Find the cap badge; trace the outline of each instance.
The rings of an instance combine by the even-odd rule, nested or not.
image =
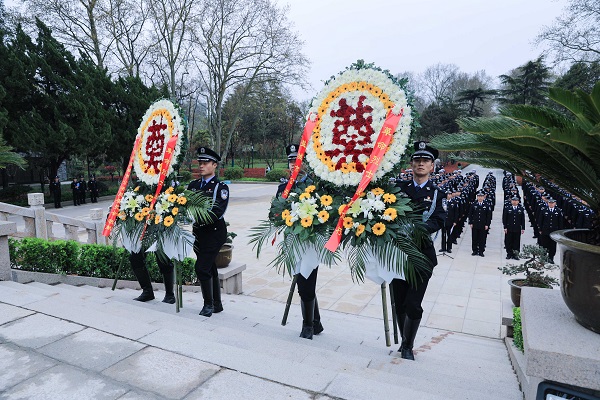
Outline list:
[[[205,148],[201,147],[203,148],[200,148],[200,153],[205,153]]]
[[[419,149],[423,150],[424,149],[426,148],[426,144],[425,142],[421,142],[420,144],[419,142]]]

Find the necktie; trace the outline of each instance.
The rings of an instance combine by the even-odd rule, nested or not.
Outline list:
[[[421,186],[417,185],[415,187],[415,192],[417,193],[421,190]]]
[[[515,207],[513,207],[513,209],[515,212],[517,208]]]
[[[201,189],[206,185],[206,181],[202,180],[201,184],[200,182],[200,187]]]

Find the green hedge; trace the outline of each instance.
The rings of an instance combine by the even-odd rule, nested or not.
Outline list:
[[[273,169],[268,172],[267,171],[266,177],[268,181],[275,182],[279,182],[282,178],[286,179],[289,175],[289,170],[285,169]]]
[[[78,242],[61,240],[51,241],[35,238],[27,238],[19,239],[9,238],[9,248],[11,268],[28,271],[75,275],[113,279],[120,263],[124,262],[119,279],[128,280],[136,280],[131,269],[128,253],[125,249],[107,245],[83,244]],[[196,279],[195,268],[195,258],[186,258],[180,265],[184,283],[193,283]],[[147,253],[146,260],[146,265],[153,281],[159,283],[163,281],[154,253]]]
[[[234,167],[229,167],[224,170],[224,178],[227,180],[234,180],[241,179],[244,175],[244,169],[240,167],[236,166],[232,166]]]
[[[516,347],[522,352],[524,352],[524,348],[522,330],[521,318],[520,311],[520,307],[513,307],[513,340]]]

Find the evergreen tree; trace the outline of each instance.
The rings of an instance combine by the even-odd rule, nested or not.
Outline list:
[[[558,87],[566,90],[573,91],[579,89],[587,93],[591,92],[596,82],[600,81],[600,62],[597,61],[590,63],[579,62],[572,64],[568,71],[554,82],[554,87]]]
[[[509,75],[502,75],[499,77],[502,83],[503,87],[499,92],[500,96],[498,99],[502,104],[513,104],[542,105],[546,103],[551,74],[549,68],[543,63],[543,56],[537,59],[529,62],[519,67]]]
[[[422,140],[427,140],[441,133],[455,133],[460,130],[456,121],[462,114],[462,111],[457,103],[447,100],[440,103],[432,103],[423,110],[420,117],[420,126],[416,131],[416,137]]]
[[[455,101],[462,107],[465,112],[464,116],[475,117],[483,115],[483,109],[482,105],[484,104],[486,100],[498,93],[494,90],[486,90],[480,87],[476,89],[467,89],[459,92]]]

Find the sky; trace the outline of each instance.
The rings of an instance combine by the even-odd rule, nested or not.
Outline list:
[[[313,89],[304,92],[298,89],[292,92],[298,100],[309,99],[321,90],[324,81],[358,59],[363,59],[390,71],[394,74],[406,71],[421,73],[428,67],[437,64],[456,64],[462,72],[473,73],[484,69],[489,76],[496,77],[538,57],[544,48],[534,46],[533,41],[544,25],[551,25],[555,18],[561,14],[568,0],[339,0],[275,0],[277,5],[289,5],[288,17],[292,24],[291,29],[297,32],[304,42],[304,53],[312,63],[307,77]]]

